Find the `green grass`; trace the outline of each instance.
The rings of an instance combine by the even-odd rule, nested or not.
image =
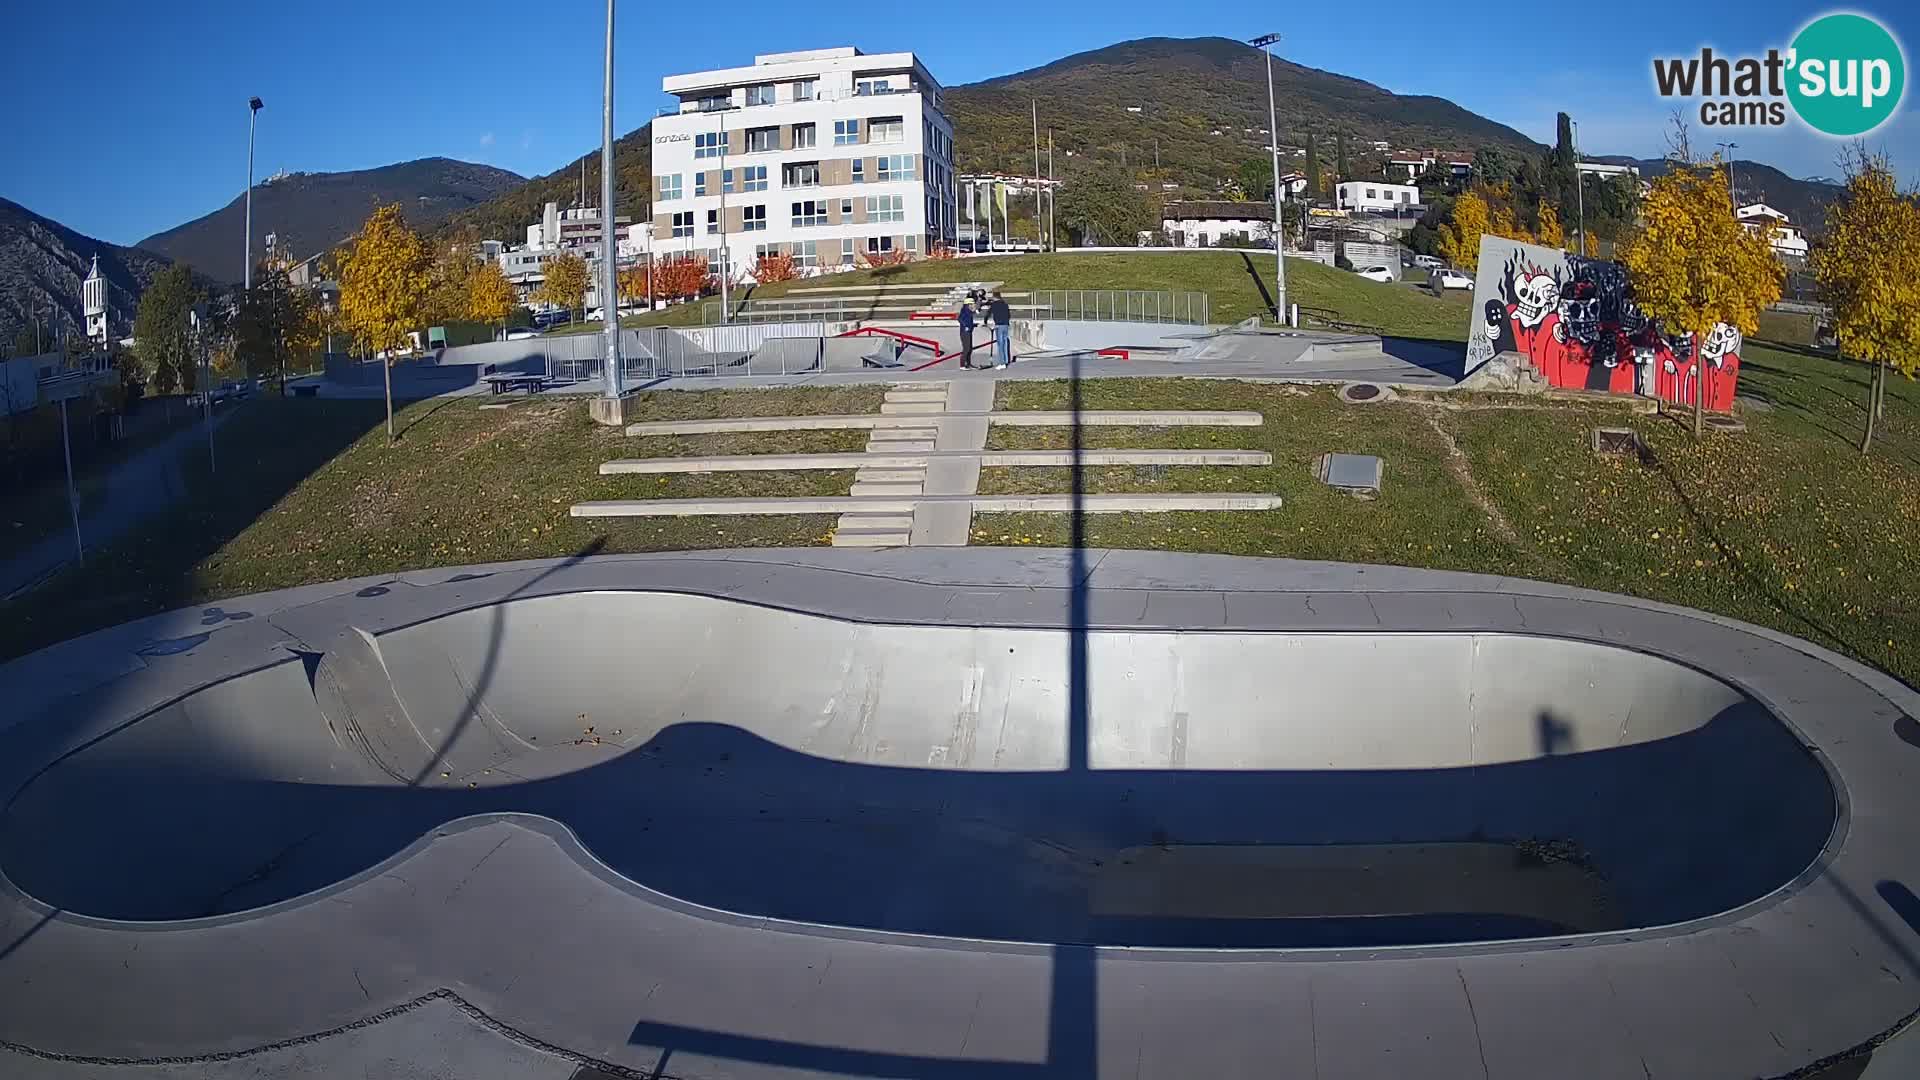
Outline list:
[[[1049,289],[1157,290],[1207,293],[1213,323],[1230,323],[1268,312],[1275,267],[1273,258],[1229,252],[1054,254],[918,261],[898,267],[856,271],[736,291],[731,298],[736,305],[758,299],[790,298],[814,289],[1000,280],[1008,290]],[[1371,282],[1347,272],[1303,260],[1287,260],[1289,299],[1309,314],[1323,313],[1342,322],[1390,335],[1464,341],[1471,298],[1457,293],[1439,299],[1422,289]],[[709,299],[621,320],[625,326],[698,325]],[[556,333],[593,332],[599,323],[570,325]]]
[[[1272,466],[1088,470],[1087,491],[1273,491],[1287,500],[1276,512],[1089,516],[1086,544],[1369,562],[1503,573],[1615,591],[1727,614],[1822,642],[1920,685],[1920,577],[1912,573],[1920,509],[1920,386],[1896,377],[1872,457],[1857,454],[1869,369],[1808,352],[1750,342],[1741,378],[1748,432],[1694,441],[1679,418],[1633,414],[1627,407],[1487,395],[1347,407],[1330,390],[1209,380],[1105,380],[1083,384],[1080,405],[1090,409],[1169,407],[1260,410],[1260,428],[1085,429],[1087,447],[1248,447],[1273,453]],[[194,495],[125,544],[0,609],[0,657],[159,610],[267,589],[431,566],[581,553],[823,543],[831,517],[573,520],[567,507],[585,499],[844,493],[848,472],[600,477],[598,464],[620,457],[858,449],[862,431],[637,439],[590,424],[584,403],[535,398],[494,410],[461,399],[423,402],[401,410],[399,445],[386,445],[380,401],[261,400],[224,427],[218,483],[191,469]],[[877,411],[881,387],[651,393],[640,404],[642,419]],[[1313,480],[1313,460],[1324,451],[1380,454],[1386,461],[1385,489],[1371,502],[1340,495]],[[980,515],[974,544],[1061,545],[1071,539],[1070,521],[1061,515]],[[1066,470],[987,470],[981,480],[986,492],[1068,491]],[[1591,427],[1632,425],[1652,450],[1647,462],[1590,455]],[[1001,408],[1062,408],[1070,402],[1064,382],[1016,382],[998,387]],[[1067,430],[1007,428],[992,431],[993,448],[1070,446]]]

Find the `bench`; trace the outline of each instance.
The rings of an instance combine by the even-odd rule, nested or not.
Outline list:
[[[520,389],[531,395],[542,391],[553,382],[548,375],[536,373],[494,373],[480,376],[489,386],[492,393],[496,395]]]

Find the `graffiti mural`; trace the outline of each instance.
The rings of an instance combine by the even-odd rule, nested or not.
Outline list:
[[[1635,306],[1623,267],[1617,263],[1584,257],[1545,247],[1489,236],[1482,238],[1466,365],[1468,374],[1502,351],[1522,354],[1553,387],[1646,395],[1678,404],[1693,405],[1696,394],[1704,394],[1703,406],[1709,410],[1731,411],[1743,343],[1737,329],[1719,323],[1696,348],[1691,334],[1668,336]]]

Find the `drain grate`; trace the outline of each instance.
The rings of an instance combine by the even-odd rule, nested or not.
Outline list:
[[[1318,471],[1319,479],[1327,485],[1352,494],[1369,496],[1377,493],[1381,485],[1383,470],[1382,460],[1378,456],[1329,453],[1320,458]]]
[[[1388,400],[1392,395],[1388,389],[1377,384],[1367,383],[1350,383],[1342,386],[1339,391],[1339,396],[1345,403],[1366,404]]]
[[[1630,428],[1611,428],[1601,427],[1592,430],[1592,450],[1596,455],[1607,456],[1639,456],[1642,450],[1642,442],[1637,431]]]

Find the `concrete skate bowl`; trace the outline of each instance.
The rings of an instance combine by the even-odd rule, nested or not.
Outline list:
[[[69,913],[116,920],[181,921],[294,902],[368,874],[443,824],[477,814],[533,814],[563,822],[604,866],[645,890],[731,912],[861,929],[1001,940],[1210,948],[1429,945],[1636,929],[1703,918],[1751,903],[1786,884],[1815,861],[1836,823],[1836,798],[1823,768],[1765,707],[1718,679],[1660,658],[1572,640],[1499,634],[1088,632],[1085,721],[1072,716],[1065,631],[855,623],[700,596],[605,591],[530,598],[450,614],[378,635],[348,629],[325,652],[220,681],[57,757],[8,793],[0,829],[0,870],[25,893]]]

